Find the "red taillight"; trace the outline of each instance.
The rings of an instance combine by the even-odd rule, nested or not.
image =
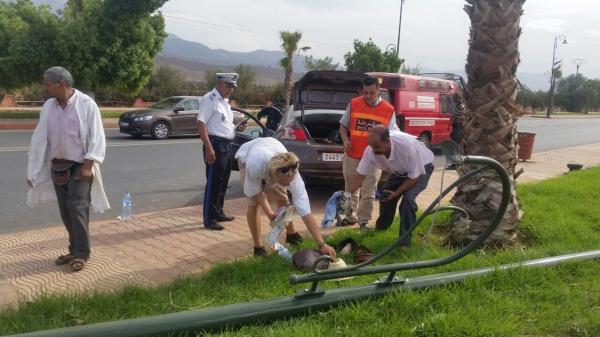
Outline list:
[[[306,141],[307,137],[305,133],[301,128],[297,127],[293,127],[289,126],[291,127],[286,127],[278,131],[280,139],[284,140],[299,141]]]

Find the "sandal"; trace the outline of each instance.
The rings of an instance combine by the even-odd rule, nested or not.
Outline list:
[[[55,265],[63,265],[69,263],[75,256],[69,253],[69,254],[64,255],[60,255],[55,261]]]
[[[72,271],[75,272],[82,270],[85,266],[85,264],[87,260],[82,258],[77,258],[75,257],[71,259],[69,263]]]

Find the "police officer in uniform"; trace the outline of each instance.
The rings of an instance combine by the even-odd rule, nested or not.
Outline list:
[[[223,210],[224,199],[231,171],[231,145],[235,135],[235,130],[243,131],[245,125],[234,125],[233,116],[229,102],[229,98],[237,84],[238,74],[234,73],[217,73],[217,82],[215,88],[201,98],[197,121],[197,129],[203,143],[204,160],[206,165],[206,183],[204,196],[203,211],[204,226],[208,229],[215,230],[224,230],[220,222],[232,221],[235,217],[226,215]]]

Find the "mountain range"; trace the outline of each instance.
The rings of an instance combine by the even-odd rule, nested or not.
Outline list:
[[[240,64],[246,64],[253,67],[257,75],[257,82],[265,84],[271,84],[283,81],[283,72],[278,62],[286,55],[281,51],[256,50],[251,52],[234,52],[221,49],[212,49],[202,43],[184,40],[170,33],[165,42],[163,49],[156,59],[156,64],[166,64],[172,66],[181,71],[189,80],[202,80],[204,70],[211,68],[226,71],[232,71],[234,67]],[[517,77],[522,84],[533,90],[548,90],[548,79],[541,74],[518,72]],[[300,77],[306,70],[304,63],[304,57],[300,55],[294,59],[295,78]],[[442,70],[424,67],[419,70],[424,73],[438,73],[443,72],[452,73],[466,77],[464,70]]]

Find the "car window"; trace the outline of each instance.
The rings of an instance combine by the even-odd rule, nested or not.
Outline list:
[[[451,97],[448,95],[441,95],[442,101],[442,113],[448,114],[451,113],[452,103]]]
[[[387,101],[388,103],[392,103],[391,96],[389,91],[385,89],[381,89],[380,92],[380,94],[383,100]]]
[[[348,104],[352,98],[358,96],[358,93],[354,91],[322,90],[318,89],[310,89],[302,92],[302,102],[306,104],[323,104],[344,105],[344,106]]]
[[[158,102],[151,105],[152,108],[161,109],[172,109],[176,104],[180,102],[184,98],[175,97],[171,97],[162,100]]]
[[[189,99],[182,102],[178,105],[183,107],[185,111],[195,110],[199,110],[199,103],[197,99]]]

